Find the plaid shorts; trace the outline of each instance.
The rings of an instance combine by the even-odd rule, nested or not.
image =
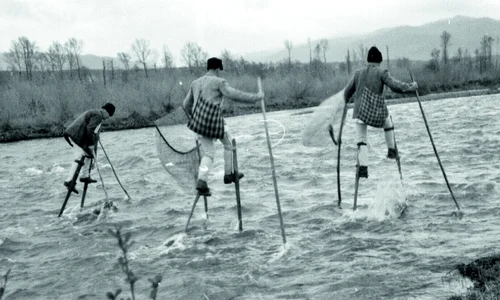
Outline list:
[[[389,113],[385,102],[384,97],[374,93],[365,87],[362,93],[360,107],[358,115],[358,118],[366,124],[378,128],[382,128]]]
[[[187,127],[196,133],[206,137],[211,138],[222,139],[224,136],[224,121],[221,110],[220,105],[210,103],[201,97],[198,100],[191,119],[188,123]]]

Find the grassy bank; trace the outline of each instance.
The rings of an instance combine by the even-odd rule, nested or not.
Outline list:
[[[500,255],[492,256],[481,258],[467,264],[458,264],[455,269],[462,276],[471,280],[475,285],[470,289],[466,295],[453,296],[447,299],[450,300],[492,300],[500,299]]]
[[[44,75],[31,81],[24,80],[4,72],[0,78],[0,143],[39,138],[60,137],[65,127],[80,114],[88,109],[102,106],[106,102],[113,102],[117,108],[115,115],[104,124],[103,129],[107,131],[141,128],[151,126],[153,122],[181,104],[192,81],[206,71],[200,70],[193,72],[183,69],[152,71],[147,78],[140,71],[116,71],[113,79],[108,78],[105,85],[103,77],[99,73],[91,74],[82,81],[68,78],[61,79],[57,76]],[[234,87],[251,92],[257,92],[256,76],[261,76],[266,97],[266,107],[268,111],[313,107],[318,105],[321,101],[341,90],[351,77],[327,66],[320,72],[311,72],[306,65],[297,64],[290,68],[268,66],[260,64],[255,64],[243,74],[239,72],[225,71],[221,74]],[[493,74],[480,76],[461,70],[449,70],[437,73],[416,68],[414,72],[423,101],[498,92],[496,86],[499,79]],[[246,105],[225,100],[224,109],[225,116],[236,116],[260,111],[259,105]],[[386,95],[389,103],[397,103],[415,101],[414,97],[400,98],[393,100],[400,96],[389,91]],[[392,73],[396,77],[403,81],[410,82],[408,70],[395,68]]]

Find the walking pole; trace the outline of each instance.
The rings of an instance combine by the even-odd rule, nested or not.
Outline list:
[[[111,162],[99,138],[99,144],[100,144],[103,151],[105,155],[105,156],[109,163],[117,181],[122,189],[125,193],[127,195],[128,199],[132,199],[131,198],[128,193],[123,186],[118,177],[112,163]]]
[[[286,246],[286,239],[280,203],[279,198],[277,182],[275,172],[274,160],[272,152],[271,144],[268,130],[266,113],[264,99],[261,100],[261,105],[263,116],[267,141],[268,149],[270,157],[270,160],[273,180],[275,195],[277,206],[280,222],[282,236],[283,242]],[[257,80],[259,92],[263,92],[262,91],[261,77],[258,77]]]
[[[452,199],[453,199],[458,210],[458,215],[459,215],[463,214],[459,205],[455,197],[454,196],[453,192],[449,183],[444,169],[440,159],[436,148],[427,122],[425,115],[419,96],[418,90],[416,90],[416,97],[421,111],[426,128],[433,148],[435,155],[437,159],[444,178],[451,195]],[[409,70],[410,76],[412,81],[414,81],[413,75],[410,69]]]
[[[341,195],[341,189],[340,172],[340,168],[341,146],[341,138],[344,125],[348,107],[346,102],[345,105],[343,112],[339,133],[338,141],[335,140],[335,138],[333,130],[333,127],[330,123],[329,128],[329,132],[331,137],[334,144],[338,146],[337,157],[337,178],[338,196],[338,200],[337,204],[338,208],[342,208],[341,205],[342,200]]]
[[[238,217],[239,227],[239,231],[243,231],[242,220],[242,213],[241,209],[240,192],[239,182],[238,165],[237,160],[236,143],[235,139],[232,140],[233,154],[233,171],[235,183],[235,187],[237,206]]]

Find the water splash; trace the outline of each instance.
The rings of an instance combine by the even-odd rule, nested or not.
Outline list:
[[[183,242],[184,242],[184,240],[187,236],[187,234],[183,232],[184,233],[178,233],[171,237],[166,240],[165,241],[162,246],[167,247],[167,248],[162,251],[161,251],[160,255],[166,255],[173,251],[178,250],[183,251],[187,248],[186,247]]]
[[[377,185],[377,189],[374,197],[369,205],[371,213],[369,217],[372,217],[378,220],[382,220],[386,218],[390,218],[399,217],[401,213],[401,207],[406,204],[406,195],[405,190],[401,184],[400,179],[396,176],[388,176],[386,180],[380,181]]]
[[[385,179],[377,183],[376,189],[373,195],[366,199],[366,201],[362,198],[358,198],[358,203],[368,203],[365,205],[359,205],[355,211],[349,209],[343,210],[343,214],[341,218],[345,222],[351,222],[365,219],[367,220],[382,221],[389,218],[397,218],[401,216],[402,210],[407,206],[407,196],[406,191],[402,185],[399,176],[387,174]]]
[[[50,171],[50,173],[61,173],[65,172],[65,169],[62,167],[58,165],[54,165]]]
[[[43,171],[34,167],[31,167],[26,169],[25,168],[24,172],[29,175],[31,176],[35,176],[43,174]]]
[[[280,251],[272,256],[270,260],[267,262],[270,264],[272,264],[279,260],[287,254],[291,248],[291,247],[292,246],[287,243],[283,244],[285,245],[280,246]]]

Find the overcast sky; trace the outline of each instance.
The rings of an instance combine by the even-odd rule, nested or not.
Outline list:
[[[459,15],[500,19],[500,0],[372,0],[366,1],[348,0],[151,0],[0,0],[0,52],[8,51],[12,41],[23,35],[36,43],[45,52],[53,41],[65,42],[72,36],[84,42],[83,53],[115,57],[117,52],[131,52],[131,45],[137,37],[150,41],[151,48],[160,52],[165,44],[178,62],[181,48],[187,41],[197,42],[210,56],[218,56],[224,48],[237,55],[271,49],[284,49],[283,42],[286,38],[296,45],[306,43],[309,36],[312,40],[328,37],[343,36],[358,33],[367,33],[382,28],[404,25],[414,26]]]

